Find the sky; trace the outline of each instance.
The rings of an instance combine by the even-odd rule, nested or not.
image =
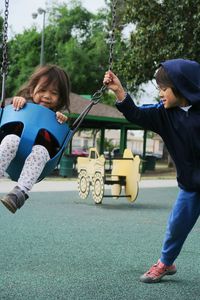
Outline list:
[[[9,0],[9,7],[8,24],[9,24],[8,31],[9,38],[10,37],[17,33],[22,33],[26,29],[30,28],[35,23],[41,30],[42,26],[42,16],[40,15],[35,19],[32,18],[32,13],[36,13],[38,8],[42,8],[44,9],[52,3],[69,3],[69,0],[30,0],[32,1],[24,0]],[[95,12],[99,9],[105,7],[105,0],[81,0],[83,6],[91,12]],[[5,6],[4,0],[0,0],[0,12],[4,12]]]

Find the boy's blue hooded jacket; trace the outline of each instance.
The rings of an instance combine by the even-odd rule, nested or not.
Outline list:
[[[128,93],[124,101],[115,103],[117,107],[130,122],[137,124],[144,128],[158,133],[162,138],[167,147],[170,154],[176,166],[177,172],[177,179],[179,187],[186,190],[193,191],[200,191],[200,65],[195,61],[180,59],[173,59],[161,63],[177,90],[188,100],[191,106],[188,111],[185,111],[179,107],[165,109],[163,103],[161,102],[155,105],[137,107]]]

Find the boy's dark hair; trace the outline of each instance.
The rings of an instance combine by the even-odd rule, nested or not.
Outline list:
[[[169,77],[163,66],[161,65],[158,69],[155,74],[155,79],[157,84],[161,89],[163,88],[167,88],[167,87],[171,88],[175,96],[179,98],[180,96],[181,98],[183,97],[181,93],[178,91]]]
[[[32,99],[32,97],[31,96],[41,77],[47,77],[47,79],[41,87],[41,89],[45,88],[51,84],[54,83],[59,93],[59,101],[57,107],[55,107],[55,111],[57,111],[63,109],[67,109],[69,112],[70,100],[69,96],[70,94],[70,82],[69,78],[67,74],[64,70],[59,67],[55,65],[44,65],[46,66],[41,66],[36,68],[35,72],[31,75],[28,81],[19,91],[17,95],[22,96],[27,99]]]

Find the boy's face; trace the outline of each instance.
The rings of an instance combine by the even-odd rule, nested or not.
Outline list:
[[[186,100],[183,98],[177,98],[170,87],[160,87],[159,90],[159,95],[166,109],[175,107],[180,106],[187,106],[188,104],[187,100]]]

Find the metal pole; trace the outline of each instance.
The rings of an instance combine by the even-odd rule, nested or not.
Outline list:
[[[45,24],[45,15],[46,11],[43,11],[43,24],[42,31],[41,44],[41,48],[40,61],[40,65],[44,65],[45,62],[44,57],[44,40]]]
[[[127,142],[127,128],[126,130],[125,126],[122,125],[120,132],[120,155],[123,155],[124,149],[126,148]]]
[[[142,173],[145,173],[146,169],[146,151],[147,137],[147,130],[144,130],[143,137],[143,154],[142,161],[143,159],[142,164]]]
[[[100,149],[99,153],[102,154],[103,154],[104,150],[105,138],[105,128],[101,128],[100,143]]]

